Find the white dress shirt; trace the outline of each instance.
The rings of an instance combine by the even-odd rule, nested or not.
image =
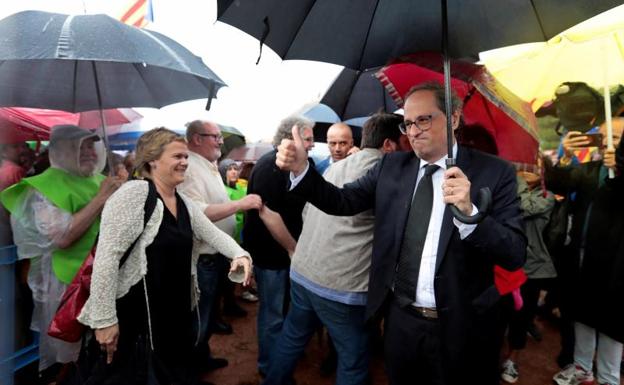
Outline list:
[[[444,173],[446,169],[446,159],[449,157],[445,155],[444,157],[433,163],[441,167],[432,174],[433,194],[433,204],[426,237],[423,248],[416,290],[415,302],[411,305],[421,307],[436,308],[434,281],[438,248],[445,208],[443,197],[442,185],[444,181]],[[454,219],[454,224],[459,229],[460,237],[462,240],[473,232],[477,225],[468,225]],[[414,190],[414,195],[419,182],[424,174],[425,167],[430,164],[421,160],[417,181]],[[453,147],[453,153],[456,158],[457,152],[457,143]],[[477,212],[476,208],[473,203],[473,215]]]
[[[438,247],[445,208],[443,197],[442,185],[444,181],[444,173],[446,169],[446,160],[449,156],[445,155],[446,156],[433,163],[441,167],[432,174],[433,193],[434,195],[432,210],[422,255],[418,279],[417,283],[415,301],[412,305],[421,307],[436,308],[434,281]],[[457,227],[462,240],[471,234],[477,226],[476,224],[471,225],[463,223],[454,218],[453,223]],[[302,173],[296,178],[291,171],[290,176],[291,184],[290,189],[293,189],[303,178],[308,170],[309,164]],[[419,172],[413,194],[415,194],[416,189],[424,173],[424,169],[429,163],[425,162],[421,160]],[[456,159],[458,148],[456,142],[453,147],[453,154]],[[473,210],[471,215],[475,215],[479,211],[473,203]]]
[[[231,201],[228,195],[220,173],[216,164],[207,160],[206,158],[192,151],[189,151],[188,166],[185,175],[185,181],[178,186],[178,191],[182,192],[192,199],[203,211],[211,204],[217,204],[226,203]],[[233,236],[235,229],[235,216],[231,215],[213,223],[219,228],[227,234]],[[201,253],[211,254],[215,252],[209,245],[204,245]]]

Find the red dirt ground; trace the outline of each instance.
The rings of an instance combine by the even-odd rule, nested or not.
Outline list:
[[[257,353],[256,330],[256,320],[257,304],[240,303],[249,313],[245,318],[229,319],[234,329],[234,335],[216,335],[211,338],[211,347],[215,356],[227,358],[230,366],[208,374],[205,379],[219,385],[254,385],[260,383],[260,378],[257,373],[256,362]],[[516,385],[552,385],[552,377],[559,369],[555,361],[559,348],[559,335],[557,329],[549,323],[538,319],[537,324],[543,332],[543,339],[540,343],[529,338],[526,350],[522,352],[519,362],[520,377]],[[297,367],[295,378],[298,385],[329,385],[334,384],[334,377],[324,378],[319,375],[320,364],[325,355],[326,349],[326,339],[316,335],[309,344],[304,356]],[[383,366],[383,361],[380,354],[374,354],[371,364],[372,385],[387,385]],[[470,383],[479,383],[472,381],[466,381]]]

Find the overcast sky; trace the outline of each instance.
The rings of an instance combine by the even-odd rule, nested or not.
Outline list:
[[[216,0],[153,0],[154,23],[147,24],[146,28],[158,31],[176,40],[197,55],[227,83],[228,87],[221,88],[209,111],[205,111],[206,100],[191,101],[165,107],[161,110],[138,109],[145,117],[143,124],[147,129],[160,124],[175,129],[182,129],[184,123],[197,118],[209,119],[225,125],[235,126],[243,132],[250,142],[262,139],[270,139],[280,119],[300,109],[305,105],[319,100],[340,71],[341,67],[324,63],[304,61],[282,61],[269,47],[264,47],[260,65],[255,65],[259,50],[259,44],[257,40],[237,29],[216,21]],[[0,19],[21,10],[34,9],[68,14],[103,13],[119,18],[132,1],[127,0],[21,0],[17,1],[4,1],[0,10]]]

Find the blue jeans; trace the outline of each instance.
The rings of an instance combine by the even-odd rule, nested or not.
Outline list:
[[[258,370],[264,374],[268,371],[271,348],[274,346],[281,331],[285,316],[286,311],[289,279],[289,269],[273,270],[254,267],[255,281],[256,279],[259,301],[259,305],[257,317],[258,353]]]
[[[280,336],[272,352],[269,369],[264,384],[287,384],[292,377],[298,360],[314,332],[323,324],[327,329],[336,348],[338,359],[336,378],[336,385],[357,384],[368,384],[369,350],[369,333],[365,324],[365,306],[355,305],[349,305],[326,299],[315,294],[296,283],[291,282],[291,305]]]
[[[197,267],[197,275],[200,292],[199,304],[198,308],[200,317],[200,325],[198,345],[199,349],[208,349],[209,328],[211,317],[211,312],[215,298],[220,274],[220,265],[219,258],[212,255],[207,255],[203,254],[199,256]]]

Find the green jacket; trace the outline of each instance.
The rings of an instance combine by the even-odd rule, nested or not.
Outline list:
[[[7,210],[12,213],[21,206],[22,200],[26,198],[29,189],[34,188],[59,208],[73,214],[84,208],[97,195],[101,183],[105,177],[100,174],[90,177],[81,177],[70,174],[63,170],[55,168],[48,168],[44,173],[35,176],[23,179],[18,183],[4,190],[0,195],[0,200]],[[55,274],[61,282],[70,283],[95,243],[99,230],[99,216],[91,225],[79,240],[75,241],[72,245],[64,249],[56,249],[52,255],[52,267]]]
[[[232,201],[241,199],[247,195],[247,188],[242,186],[237,183],[235,188],[230,187],[227,185],[225,186],[229,197]],[[235,214],[236,227],[235,228],[234,238],[240,245],[242,241],[242,230],[244,223],[244,212],[240,211]]]

